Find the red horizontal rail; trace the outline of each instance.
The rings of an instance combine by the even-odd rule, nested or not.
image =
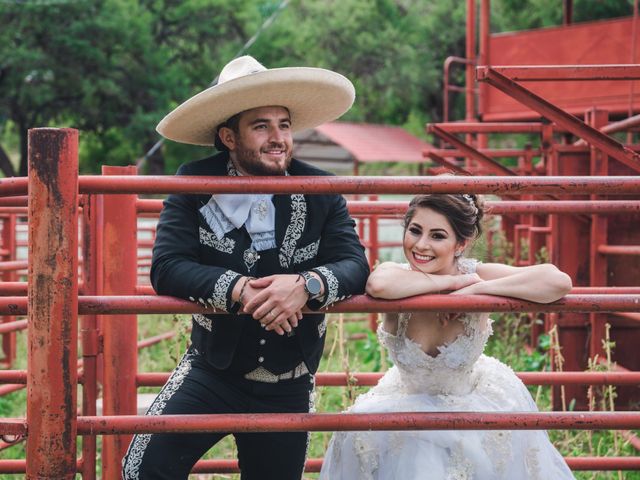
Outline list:
[[[603,471],[626,470],[640,470],[640,457],[564,457],[569,467],[575,471],[583,471],[596,470]],[[215,459],[211,460],[201,460],[196,463],[190,473],[238,473],[240,472],[237,460]],[[25,473],[26,465],[26,460],[0,460],[0,473],[13,474]],[[323,458],[312,458],[306,460],[304,471],[308,473],[315,473],[320,472],[323,462]]]
[[[640,428],[640,412],[548,412],[506,413],[484,412],[431,412],[427,413],[405,412],[390,413],[348,414],[339,413],[307,414],[286,413],[266,414],[168,415],[156,416],[125,415],[93,417],[81,416],[77,418],[78,435],[104,435],[144,433],[181,433],[309,431],[428,430],[547,430],[568,429],[579,430],[634,429]],[[27,426],[24,418],[0,418],[0,433],[7,435],[25,435]]]
[[[610,255],[640,255],[640,246],[636,245],[631,246],[627,245],[599,245],[597,249],[599,253]]]
[[[640,65],[625,64],[611,65],[545,65],[523,66],[491,66],[492,69],[513,80],[518,81],[585,81],[608,80],[640,80]],[[485,67],[477,67],[480,69]]]
[[[0,206],[9,206],[26,207],[28,203],[28,198],[25,194],[25,196],[14,196],[0,197]],[[25,178],[27,177],[22,177]]]
[[[0,207],[0,215],[20,215],[27,216],[28,214],[28,210],[26,206],[24,207],[20,207],[17,206],[13,207]]]
[[[528,154],[535,157],[541,155],[541,149],[535,149],[528,150],[520,149],[477,149],[477,151],[486,156],[492,158],[520,157]],[[450,157],[471,157],[471,154],[462,150],[454,148],[452,149],[442,149],[430,148],[424,150],[425,154],[432,153],[441,157],[447,158]]]
[[[14,261],[10,261],[0,262],[0,272],[8,271],[12,271],[23,270],[28,268],[28,261],[24,260],[18,260]]]
[[[640,287],[636,286],[630,286],[626,287],[573,287],[570,294],[640,294]]]
[[[397,412],[377,414],[245,414],[199,415],[134,416],[78,417],[78,434],[150,433],[171,432],[219,432],[318,431],[401,430],[537,430],[560,429],[595,430],[606,429],[640,429],[640,412],[618,412],[546,412],[542,413],[446,412],[420,413]]]
[[[150,337],[137,342],[137,348],[139,349],[146,348],[150,346],[171,338],[175,336],[176,333],[173,331],[169,331],[152,337]]]
[[[625,470],[640,470],[640,457],[564,457],[566,462],[572,470],[579,471],[597,470],[602,471]],[[239,473],[238,460],[202,460],[197,462],[192,470],[192,473]],[[313,458],[306,461],[304,471],[310,473],[320,472],[323,462],[323,458]]]
[[[432,294],[397,300],[386,300],[374,299],[365,295],[357,295],[328,307],[325,311],[339,313],[440,311],[438,312],[498,312],[505,311],[550,312],[568,311],[577,312],[606,312],[629,311],[634,312],[640,310],[640,295],[623,294],[619,295],[569,295],[553,303],[543,304],[503,297],[484,295],[468,295],[452,296],[444,294]],[[226,313],[201,306],[196,303],[167,296],[142,295],[144,296],[80,296],[78,314],[103,314],[196,313],[219,314]],[[0,315],[25,315],[27,310],[27,297],[0,297]]]
[[[640,322],[640,313],[622,312],[614,312],[614,314],[622,318],[630,319],[631,320]]]
[[[434,123],[433,125],[450,133],[536,133],[540,133],[544,124],[539,122],[452,122],[448,123]]]
[[[19,320],[10,322],[0,323],[0,334],[11,332],[18,331],[26,329],[28,324],[28,320]]]
[[[527,385],[640,385],[640,372],[517,372],[518,377]],[[348,381],[352,385],[365,386],[375,386],[383,374],[364,372],[348,374],[341,372],[326,372],[316,374],[316,386],[346,386]],[[137,386],[161,386],[165,384],[169,376],[169,372],[137,373]],[[0,381],[2,376],[0,371]]]
[[[0,282],[0,296],[12,296],[27,295],[27,282]]]
[[[369,177],[305,177],[241,177],[137,176],[84,176],[79,179],[81,193],[235,193],[259,193],[358,194],[372,193],[385,194],[449,193],[536,194],[640,194],[640,179],[633,177],[592,176],[588,177],[519,177],[513,178],[479,177]]]
[[[527,385],[640,385],[640,372],[517,372],[517,376]],[[378,372],[355,372],[349,375],[342,372],[326,372],[316,374],[316,386],[346,386],[348,381],[352,385],[365,386],[375,386],[383,374]],[[146,372],[137,374],[136,379],[138,387],[146,387],[161,386],[165,384],[169,376],[169,372]],[[0,370],[0,383],[22,384],[26,383],[26,370]],[[139,341],[138,348],[142,347]],[[79,382],[83,383],[81,376]]]
[[[286,193],[328,194],[369,194],[468,193],[493,194],[562,194],[566,195],[601,194],[640,194],[640,179],[633,177],[614,176],[564,177],[555,176],[535,177],[494,177],[490,176],[462,177],[439,176],[431,177],[416,177],[406,176],[390,177],[352,176],[318,177],[314,176],[278,177],[215,177],[171,176],[84,176],[79,178],[81,193],[146,193],[151,194],[174,193]],[[0,178],[0,196],[15,193],[26,193],[26,178]]]
[[[527,213],[545,214],[549,213],[560,214],[595,213],[617,213],[640,212],[640,201],[600,200],[596,201],[584,200],[559,200],[555,201],[485,201],[486,214]],[[408,207],[409,201],[347,201],[349,212],[353,215],[369,215],[373,214],[386,215],[401,215],[405,213]],[[162,200],[145,200],[137,200],[138,213],[159,213],[162,208]]]

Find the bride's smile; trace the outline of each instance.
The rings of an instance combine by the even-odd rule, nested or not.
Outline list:
[[[450,223],[445,216],[429,208],[418,208],[416,212],[406,229],[403,240],[403,246],[405,255],[413,269],[424,273],[435,274],[456,274],[457,270],[454,262],[455,252],[463,249],[464,244],[458,241]]]

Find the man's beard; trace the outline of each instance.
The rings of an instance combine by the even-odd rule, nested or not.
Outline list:
[[[237,163],[237,167],[244,172],[251,175],[285,175],[286,171],[289,167],[292,157],[291,152],[288,152],[285,160],[284,165],[273,163],[267,163],[260,160],[260,151],[245,148],[241,145],[237,145],[235,151],[235,159]]]

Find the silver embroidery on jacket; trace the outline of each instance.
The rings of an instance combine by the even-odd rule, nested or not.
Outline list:
[[[250,233],[252,241],[252,247],[257,251],[262,251],[275,248],[276,246],[275,230],[257,233]]]
[[[318,240],[310,244],[295,251],[293,259],[293,264],[299,264],[305,261],[310,260],[316,257],[318,253],[320,242],[320,238]]]
[[[318,323],[318,333],[319,337],[322,337],[324,334],[326,330],[327,326],[327,319],[325,315],[325,317],[319,325]]]
[[[227,292],[231,283],[239,274],[236,272],[228,270],[220,276],[214,287],[214,291],[212,296],[213,306],[214,307],[222,310],[227,311]]]
[[[286,231],[279,255],[280,266],[285,269],[289,267],[295,248],[296,243],[301,236],[305,226],[307,211],[307,207],[304,195],[300,194],[291,195],[292,209],[291,219]]]
[[[337,297],[338,293],[339,283],[337,279],[331,270],[323,266],[321,266],[313,269],[323,276],[326,280],[328,287],[328,291],[326,294],[325,301],[322,306],[328,306],[332,304],[339,299]]]
[[[216,249],[217,250],[223,253],[232,254],[235,247],[235,242],[232,238],[224,237],[220,240],[215,235],[203,228],[199,226],[199,231],[200,243]]]
[[[209,318],[201,314],[195,313],[192,317],[194,321],[204,328],[210,332],[212,331],[212,320]]]
[[[195,353],[187,351],[169,379],[149,408],[145,415],[159,415],[163,412],[168,400],[173,396],[183,383],[185,378],[191,369],[191,366]],[[139,471],[146,448],[151,438],[151,434],[139,434],[134,437],[122,462],[123,466],[123,478],[126,480],[139,478]]]

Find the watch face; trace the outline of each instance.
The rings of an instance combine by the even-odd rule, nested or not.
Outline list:
[[[321,284],[319,280],[314,277],[310,277],[312,278],[307,279],[306,284],[307,289],[311,297],[317,296],[320,293],[321,289]]]

